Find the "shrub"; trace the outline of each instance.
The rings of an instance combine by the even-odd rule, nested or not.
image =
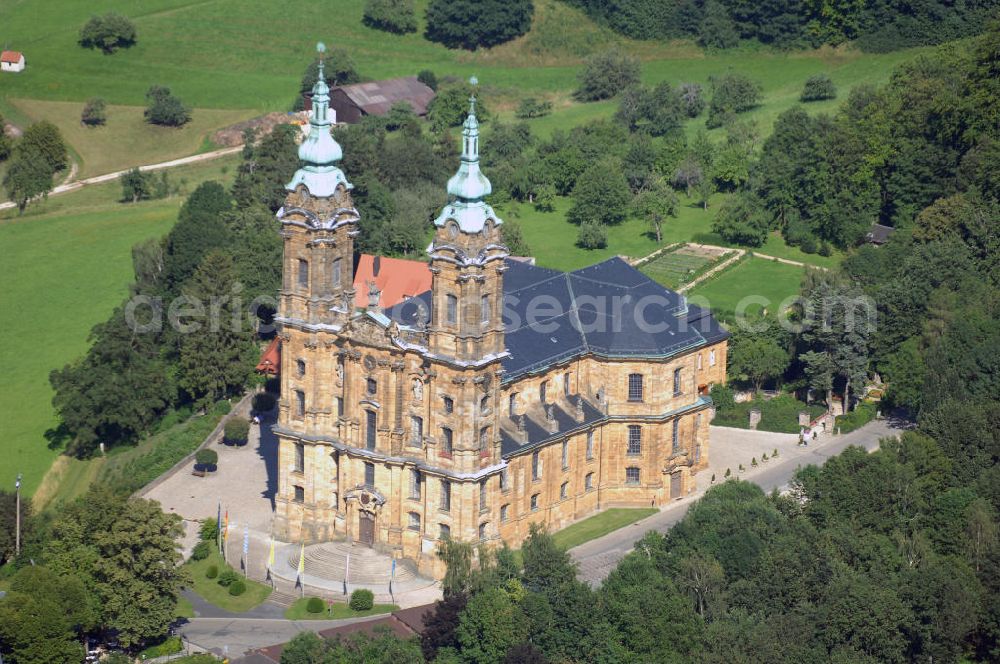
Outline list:
[[[241,579],[236,572],[232,569],[227,568],[220,573],[218,577],[218,583],[220,586],[227,587]]]
[[[811,235],[805,235],[799,243],[800,248],[804,253],[811,254],[815,254],[817,250],[817,243],[815,237]]]
[[[363,22],[370,27],[392,33],[401,34],[416,32],[417,28],[417,23],[413,4],[413,0],[367,0],[364,7]]]
[[[824,241],[819,245],[818,255],[825,257],[830,257],[832,254],[832,250],[831,246],[828,242]]]
[[[119,48],[126,48],[133,45],[136,41],[136,29],[134,25],[127,17],[114,13],[109,13],[102,16],[92,16],[81,29],[79,43],[86,48],[99,48],[107,54],[112,53]]]
[[[307,601],[306,606],[307,613],[318,614],[324,611],[324,603],[322,599],[318,597],[310,597]]]
[[[515,112],[515,116],[520,119],[526,119],[542,117],[549,114],[552,109],[552,103],[545,100],[540,101],[533,97],[529,97],[522,100]]]
[[[877,411],[877,405],[872,402],[862,402],[857,405],[854,410],[843,415],[836,417],[834,425],[835,430],[839,428],[840,433],[847,433],[853,431],[874,419]]]
[[[418,82],[419,81],[433,90],[436,91],[438,87],[438,81],[437,77],[433,71],[425,69],[420,71],[417,75]]]
[[[262,392],[255,395],[252,400],[252,407],[255,412],[268,412],[272,410],[276,403],[276,398],[273,394],[266,392]]]
[[[191,559],[197,561],[206,559],[211,554],[212,546],[208,541],[199,541],[194,547],[191,555]]]
[[[481,124],[485,122],[488,115],[488,110],[480,93],[469,83],[458,83],[441,87],[437,94],[428,106],[427,116],[433,127],[438,128],[461,126],[465,120],[469,109],[469,97],[474,94],[477,100],[476,113]]]
[[[81,121],[84,125],[91,126],[105,125],[107,118],[106,107],[106,103],[104,99],[99,97],[95,97],[88,100],[84,106],[81,113]]]
[[[836,98],[836,89],[830,77],[826,73],[822,73],[810,77],[806,82],[799,100],[803,102],[808,102],[832,99]]]
[[[425,36],[429,41],[438,42],[450,48],[463,48],[469,50],[501,44],[524,34],[530,29],[534,7],[531,0],[431,0],[426,12],[427,26]]]
[[[199,527],[199,540],[207,542],[216,542],[218,531],[218,523],[216,519],[211,517],[202,521]]]
[[[247,589],[246,584],[242,579],[235,579],[229,586],[229,595],[234,597],[239,596],[245,593]]]
[[[250,425],[249,421],[242,417],[234,417],[227,421],[224,427],[224,437],[227,442],[245,442],[248,440]]]
[[[579,76],[579,86],[574,95],[579,101],[596,101],[613,97],[623,90],[639,84],[640,66],[637,60],[616,49],[612,49],[589,57]]]
[[[148,123],[164,126],[179,127],[190,121],[191,117],[191,110],[181,102],[181,100],[172,94],[169,88],[162,86],[154,85],[146,92],[147,105],[144,116]]]
[[[590,222],[581,224],[577,239],[577,245],[586,249],[600,249],[607,247],[607,235],[604,227],[596,223]]]
[[[210,579],[214,579],[218,577],[219,573],[218,567],[215,565],[210,565],[206,570],[205,574],[206,578]]]
[[[718,411],[719,410],[728,410],[735,407],[734,393],[732,389],[724,385],[716,384],[711,389],[710,395]]]
[[[702,93],[702,86],[696,83],[681,83],[678,90],[681,106],[686,116],[690,118],[696,117],[702,113],[706,105],[706,102]]]
[[[355,611],[364,611],[372,609],[374,605],[374,595],[372,591],[367,589],[358,589],[352,592],[349,602],[350,608]]]
[[[762,93],[760,85],[742,74],[731,73],[718,77],[711,77],[710,81],[713,93],[708,112],[706,123],[707,128],[721,127],[732,115],[750,110],[758,104]]]
[[[751,192],[740,192],[725,201],[717,213],[711,228],[726,241],[745,246],[757,247],[763,245],[767,238],[770,226],[771,220],[759,199]]]
[[[195,455],[196,463],[202,466],[215,466],[218,461],[218,455],[216,451],[208,448],[204,448],[197,451]]]

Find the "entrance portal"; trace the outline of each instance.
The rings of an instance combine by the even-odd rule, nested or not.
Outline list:
[[[682,479],[680,473],[674,473],[670,475],[670,499],[676,499],[681,497],[681,489]]]
[[[375,524],[375,520],[374,515],[366,511],[359,512],[359,542],[371,548],[374,544]]]

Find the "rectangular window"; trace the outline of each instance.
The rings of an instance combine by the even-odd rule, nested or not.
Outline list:
[[[640,483],[640,469],[637,467],[627,467],[626,470],[626,484],[631,485],[636,485]]]
[[[441,492],[439,508],[443,511],[450,511],[451,499],[451,483],[447,480],[441,480]]]
[[[571,374],[568,372],[563,374],[562,379],[563,377],[563,387],[564,393],[567,397],[571,394],[570,390],[571,386]]]
[[[509,417],[513,418],[516,414],[517,398],[517,393],[509,394]]]
[[[420,514],[416,512],[409,512],[408,526],[410,530],[420,531]]]
[[[307,260],[303,259],[298,259],[298,285],[303,288],[308,288],[309,282],[309,264]]]
[[[300,486],[294,486],[294,501],[300,503],[304,502],[304,487]]]
[[[369,462],[365,462],[364,467],[364,480],[365,486],[369,488],[373,488],[375,483],[375,467],[373,463]]]
[[[586,459],[591,461],[594,457],[594,432],[590,430],[587,434],[586,451]]]
[[[449,294],[446,297],[446,322],[450,324],[455,324],[457,321],[457,312],[458,300],[456,296]]]
[[[304,392],[300,390],[295,390],[295,415],[298,417],[303,417],[305,412],[305,396]]]
[[[585,491],[589,491],[593,489],[593,473],[588,473],[585,477]]]
[[[421,496],[421,485],[422,479],[420,470],[412,469],[410,471],[410,498],[414,500],[420,500]]]
[[[484,479],[479,482],[479,508],[481,512],[488,510],[488,501],[487,480]]]
[[[672,425],[672,450],[676,453],[679,449],[679,419],[674,419]]]
[[[506,522],[509,517],[509,505],[502,505],[500,509],[500,518],[501,522]]]
[[[530,509],[535,512],[539,506],[539,494],[533,494],[530,498]]]
[[[641,374],[634,373],[628,375],[628,401],[639,402],[643,401],[643,375]]]
[[[546,403],[547,393],[547,381],[541,381],[539,388],[539,398],[541,403]]]
[[[702,353],[698,353],[696,357],[696,367],[698,371],[702,370],[703,357]]]
[[[306,373],[306,362],[299,358],[296,362],[296,373],[298,377],[304,377]]]
[[[569,456],[568,441],[563,440],[562,444],[561,455],[562,466],[563,470],[568,469],[569,465]]]
[[[501,491],[505,491],[509,490],[509,468],[506,467],[501,470],[500,477],[500,487]]]
[[[300,473],[304,473],[304,447],[303,443],[295,443],[294,458],[294,472]]]
[[[539,480],[541,476],[541,468],[539,452],[536,451],[532,453],[531,463],[532,475],[532,479],[535,481]]]
[[[369,450],[376,450],[377,434],[377,416],[374,411],[368,410],[366,413],[366,448]]]
[[[366,378],[366,385],[367,393],[373,396],[377,394],[377,381],[373,378]]]
[[[628,439],[627,454],[632,455],[640,455],[642,451],[642,428],[638,425],[628,425]]]
[[[675,396],[681,394],[681,368],[674,369],[673,378],[673,391]]]
[[[480,429],[479,436],[479,446],[480,452],[489,452],[489,427],[485,427]]]
[[[454,402],[451,397],[445,396],[443,399],[443,408],[445,413],[449,414],[453,413],[454,409]]]
[[[411,429],[410,444],[413,446],[421,446],[423,437],[423,421],[421,417],[415,416],[411,416]]]
[[[451,537],[450,532],[450,527],[445,524],[439,524],[439,540],[450,540]]]
[[[560,487],[560,499],[566,499],[568,496],[568,482],[563,482]]]
[[[489,295],[483,295],[481,298],[481,321],[484,325],[490,321],[490,299]]]
[[[716,364],[716,354],[715,350],[710,350],[709,353],[709,366],[713,368]]]
[[[342,283],[342,259],[339,257],[334,259],[332,266],[332,285],[335,287],[340,287]]]
[[[442,452],[450,455],[453,451],[453,432],[450,428],[444,427],[442,429],[442,443],[441,450]]]
[[[337,412],[338,417],[344,417],[344,400],[340,397],[335,397]]]

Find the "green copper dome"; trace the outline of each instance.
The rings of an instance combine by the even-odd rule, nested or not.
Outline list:
[[[323,56],[319,61],[317,80],[312,89],[312,110],[310,116],[310,132],[299,148],[298,155],[303,164],[286,188],[291,191],[295,190],[299,184],[304,184],[313,196],[328,197],[334,193],[338,185],[342,184],[349,189],[352,188],[341,170],[334,165],[343,158],[342,148],[333,138],[330,131],[333,122],[330,116],[329,103],[329,88],[325,81]],[[317,51],[321,54],[325,52],[325,47],[321,42],[317,47]]]

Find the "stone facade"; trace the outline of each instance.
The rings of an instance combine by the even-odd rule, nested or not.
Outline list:
[[[280,411],[275,429],[280,441],[275,533],[286,540],[311,542],[347,537],[414,560],[422,573],[438,577],[445,572],[434,551],[441,537],[519,546],[534,521],[555,529],[610,506],[658,506],[693,490],[692,474],[708,466],[710,403],[704,396],[711,384],[725,382],[726,340],[665,357],[624,359],[585,354],[511,379],[504,371],[503,283],[507,253],[499,234],[500,221],[483,199],[490,185],[478,171],[478,129],[473,112],[465,126],[462,165],[448,186],[453,198],[441,215],[429,253],[433,282],[426,316],[409,326],[390,319],[379,307],[379,292],[372,290],[366,310],[354,309],[351,274],[357,217],[342,173],[332,195],[311,194],[308,174],[295,179],[279,217],[285,242],[284,276],[277,320],[282,343]],[[530,421],[547,433],[528,441],[525,422]]]

